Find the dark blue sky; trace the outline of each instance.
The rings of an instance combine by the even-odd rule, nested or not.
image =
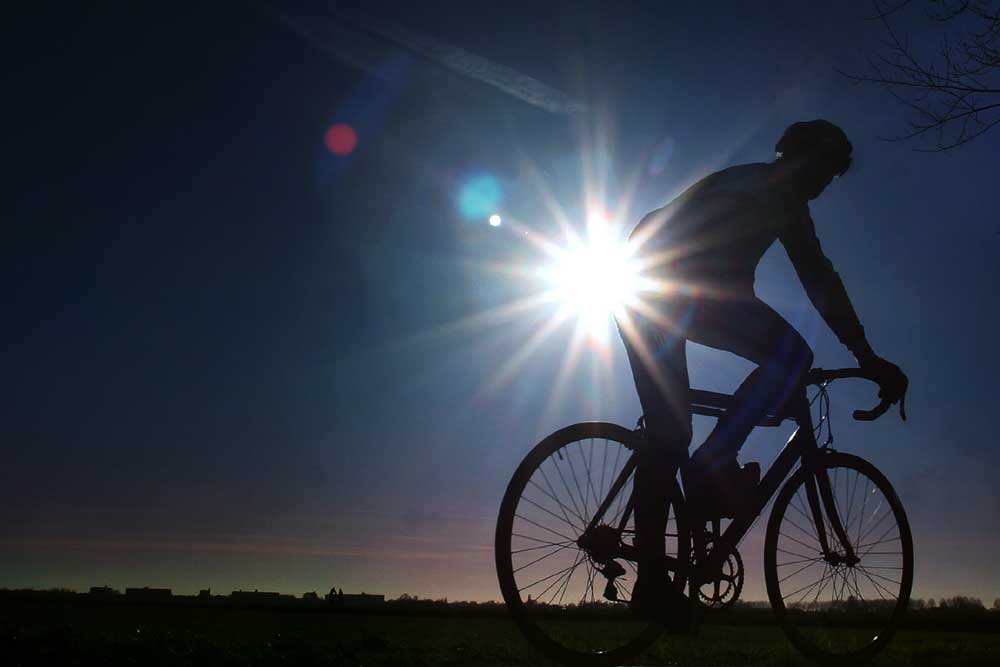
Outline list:
[[[781,129],[794,120],[826,117],[844,126],[855,146],[855,166],[812,207],[820,238],[844,279],[875,348],[910,375],[909,422],[852,423],[849,412],[874,398],[863,384],[834,387],[837,446],[870,459],[892,479],[910,513],[917,554],[915,596],[1000,595],[1000,577],[993,566],[1000,512],[991,430],[1000,234],[995,169],[1000,133],[946,154],[922,154],[876,138],[902,129],[905,112],[880,90],[852,86],[835,71],[862,67],[864,54],[877,46],[879,28],[842,3],[772,3],[705,10],[700,3],[563,3],[524,3],[365,4],[367,13],[477,54],[561,89],[589,106],[580,117],[556,116],[382,41],[373,73],[326,53],[254,5],[63,10],[18,18],[16,52],[6,83],[5,149],[13,206],[2,244],[5,298],[0,488],[0,586],[165,585],[179,590],[253,588],[295,591],[330,588],[480,599],[498,597],[492,565],[492,526],[507,479],[533,442],[565,423],[596,418],[632,425],[639,411],[620,343],[588,346],[560,395],[553,394],[571,330],[563,326],[526,354],[526,344],[553,313],[544,307],[503,317],[468,319],[538,289],[510,268],[532,269],[543,259],[516,229],[464,217],[457,202],[469,179],[487,174],[501,185],[497,210],[541,237],[556,229],[537,182],[582,223],[585,190],[634,221],[706,172],[734,163],[769,160]],[[851,361],[811,308],[779,246],[758,270],[758,292],[808,335],[820,365],[834,367]],[[729,355],[694,348],[689,358],[695,386],[730,391],[750,368]],[[357,128],[358,146],[345,158],[329,153],[323,133],[338,121]],[[753,435],[741,458],[770,461],[786,434],[768,430]],[[743,549],[750,571],[746,597],[763,598],[757,531]]]

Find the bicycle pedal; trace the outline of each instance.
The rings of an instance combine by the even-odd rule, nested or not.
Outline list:
[[[604,598],[610,601],[617,602],[618,600],[618,591],[613,579],[609,579],[606,585],[603,595]]]
[[[614,579],[622,576],[626,574],[626,571],[623,566],[616,561],[610,561],[601,571],[602,575],[609,579],[609,583]]]

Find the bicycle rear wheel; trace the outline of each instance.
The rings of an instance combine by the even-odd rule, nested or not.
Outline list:
[[[792,476],[778,495],[768,523],[765,545],[765,577],[770,603],[789,640],[806,655],[824,664],[848,664],[871,658],[889,642],[908,605],[913,577],[913,543],[906,514],[890,483],[873,465],[858,457],[842,453],[822,453]],[[813,508],[818,508],[820,521],[830,546],[824,553]],[[824,502],[824,475],[829,482],[829,499]],[[851,549],[846,547],[838,533],[845,534]]]
[[[661,632],[659,625],[635,618],[627,608],[637,573],[634,518],[630,503],[635,467],[631,452],[640,438],[623,427],[605,423],[580,423],[557,431],[538,444],[520,464],[506,491],[498,518],[495,546],[497,573],[505,602],[519,628],[535,647],[555,661],[577,665],[609,665],[632,659],[653,642]],[[667,555],[676,558],[679,553],[686,564],[690,550],[687,530],[677,524],[675,513],[681,493],[675,482],[666,533]],[[602,504],[607,506],[603,517],[581,541],[581,537]],[[685,578],[672,571],[663,574],[674,585],[683,590]]]

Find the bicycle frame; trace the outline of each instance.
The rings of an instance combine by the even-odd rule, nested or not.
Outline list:
[[[797,428],[763,477],[756,489],[752,509],[735,517],[719,538],[719,542],[730,548],[735,549],[800,459],[806,466],[821,451],[815,439],[811,415],[807,407],[795,417]],[[825,558],[833,560],[841,558],[831,547],[826,528],[825,516],[836,537],[846,554],[843,560],[852,561],[857,559],[835,506],[830,480],[826,472],[811,477],[806,487],[807,500],[812,518]],[[700,569],[701,573],[709,573],[720,567],[728,550],[713,549],[713,552]]]
[[[798,426],[756,488],[753,503],[748,510],[735,517],[715,542],[729,548],[713,548],[709,558],[700,564],[695,574],[700,582],[706,579],[707,575],[721,567],[730,550],[734,550],[800,460],[806,465],[821,452],[814,435],[813,424],[803,385],[799,405],[805,406],[794,413],[778,415],[768,415],[760,421],[759,426],[777,426],[786,419],[795,420]],[[812,518],[825,558],[831,561],[857,562],[857,558],[836,509],[829,478],[823,470],[823,474],[812,477],[806,487],[807,500]],[[719,418],[731,406],[732,396],[699,390],[692,390],[692,413]],[[612,485],[608,493],[582,535],[588,535],[600,522],[609,507],[637,467],[636,456],[634,452]],[[616,556],[633,561],[638,561],[638,548],[621,543]],[[635,506],[634,490],[616,528],[621,534]],[[831,546],[827,533],[827,520],[835,536],[844,549],[844,556],[837,554]],[[667,568],[676,572],[681,567],[677,559],[666,556]],[[842,371],[836,372],[838,377],[849,377]]]

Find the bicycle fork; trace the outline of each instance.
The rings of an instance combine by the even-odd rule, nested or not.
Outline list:
[[[838,512],[827,470],[821,466],[817,466],[817,473],[808,476],[805,483],[807,499],[812,519],[822,549],[824,560],[835,565],[840,564],[855,566],[859,561]],[[843,548],[843,553],[839,553],[831,546],[827,528],[831,529],[834,535]]]

